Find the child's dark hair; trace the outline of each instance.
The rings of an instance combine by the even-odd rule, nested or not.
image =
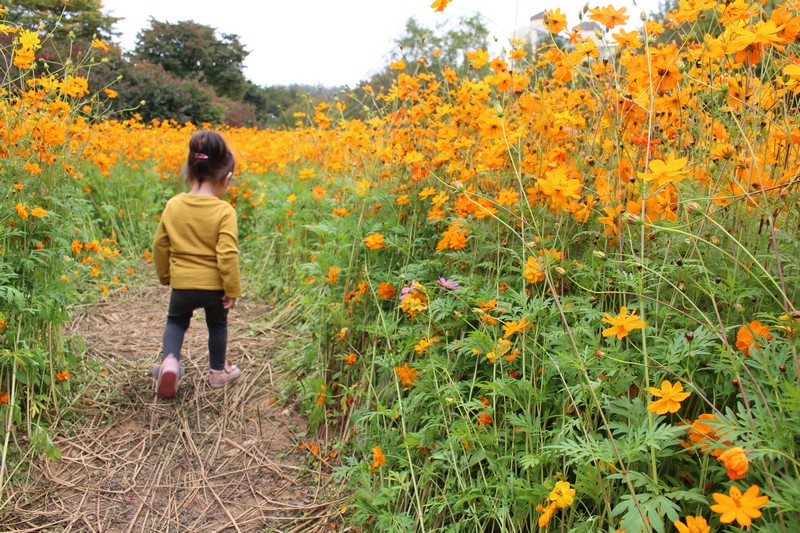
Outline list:
[[[186,169],[187,179],[193,182],[202,183],[207,180],[214,182],[221,182],[233,171],[235,162],[233,154],[223,137],[218,132],[204,130],[194,133],[189,142],[189,151]]]

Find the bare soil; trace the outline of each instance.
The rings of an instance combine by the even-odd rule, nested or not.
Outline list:
[[[159,288],[128,293],[123,300],[90,308],[74,317],[69,333],[84,338],[88,359],[100,362],[79,398],[78,417],[62,422],[54,441],[63,454],[58,461],[36,460],[26,480],[14,484],[10,514],[0,517],[2,531],[183,532],[293,532],[322,531],[337,527],[338,502],[325,495],[327,475],[300,445],[308,440],[306,422],[289,400],[282,398],[277,386],[286,376],[277,362],[295,333],[264,326],[265,306],[241,303],[230,314],[228,358],[243,369],[238,383],[217,391],[207,385],[207,333],[199,310],[185,338],[181,362],[187,367],[176,400],[158,400],[150,370],[158,362],[169,291]]]

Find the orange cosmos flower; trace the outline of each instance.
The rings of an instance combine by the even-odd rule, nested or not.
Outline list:
[[[542,513],[538,519],[537,523],[540,528],[546,527],[554,514],[556,507],[554,503],[550,503],[546,508],[541,505],[537,505],[536,510]]]
[[[752,519],[760,517],[762,513],[758,509],[768,503],[769,499],[767,496],[759,496],[760,489],[757,485],[753,485],[742,494],[739,488],[732,485],[728,495],[713,492],[712,497],[718,503],[709,507],[713,512],[720,513],[720,523],[727,524],[736,521],[741,527],[749,527],[752,523]]]
[[[458,250],[463,249],[466,245],[469,232],[463,225],[457,222],[453,222],[442,234],[442,238],[437,244],[436,251],[442,251],[447,249]]]
[[[542,193],[545,197],[549,198],[554,205],[566,209],[568,199],[580,199],[580,194],[581,184],[579,180],[568,176],[565,167],[559,167],[545,173],[545,178],[539,178],[537,182]]]
[[[376,446],[372,448],[373,458],[372,465],[372,469],[377,469],[377,468],[385,465],[386,459],[380,447]]]
[[[596,21],[610,29],[612,29],[618,25],[622,25],[625,24],[629,17],[625,14],[626,8],[615,9],[611,4],[603,8],[595,8],[590,10],[589,20]]]
[[[598,221],[605,226],[604,231],[604,235],[611,235],[614,237],[618,237],[620,233],[619,222],[619,216],[623,209],[623,205],[620,205],[615,208],[609,207],[603,208],[603,212],[607,215],[603,217],[598,217]]]
[[[502,188],[495,199],[496,203],[501,206],[509,206],[517,204],[519,201],[519,194],[515,191],[508,189]]]
[[[33,50],[25,48],[15,50],[14,55],[13,64],[17,67],[24,70],[29,69],[32,65],[35,58],[35,54]]]
[[[524,316],[518,321],[510,321],[503,325],[503,329],[504,333],[503,338],[507,338],[525,329],[531,325]]]
[[[680,403],[689,397],[691,393],[687,392],[683,392],[683,387],[680,382],[676,382],[674,386],[667,380],[663,380],[660,390],[653,387],[649,388],[650,393],[662,399],[650,403],[648,407],[648,411],[654,412],[659,415],[676,412],[682,407]]]
[[[384,238],[382,234],[378,232],[374,232],[365,238],[364,241],[365,245],[371,250],[377,250],[385,247],[385,243]]]
[[[387,282],[383,282],[378,285],[377,289],[377,293],[380,298],[385,299],[390,299],[395,296],[397,292],[393,285]]]
[[[46,217],[48,212],[44,209],[40,207],[35,207],[31,212],[31,216],[38,217]]]
[[[434,1],[431,5],[432,9],[433,7],[436,12],[443,12],[444,10],[447,6],[452,0],[434,0]]]
[[[37,163],[26,163],[23,168],[31,174],[36,175],[40,174],[42,170],[40,165]]]
[[[678,529],[679,533],[710,533],[711,529],[704,517],[687,516],[685,524],[679,521],[674,521],[674,526]]]
[[[545,13],[544,22],[550,32],[555,34],[563,31],[567,24],[566,19],[566,14],[561,12],[560,8],[558,8],[553,11],[549,11]]]
[[[612,326],[603,330],[601,334],[605,337],[616,335],[620,340],[628,335],[631,331],[645,327],[647,322],[641,321],[635,309],[628,317],[626,306],[622,306],[619,313],[616,317],[606,313],[602,321]]]
[[[316,201],[321,201],[326,195],[326,189],[320,186],[316,186],[312,188],[312,198]]]
[[[483,426],[487,426],[492,424],[493,420],[491,414],[486,412],[483,412],[477,416],[477,420],[480,425]]]
[[[430,345],[434,344],[438,344],[439,340],[435,337],[429,339],[427,338],[420,340],[414,347],[414,351],[420,356]]]
[[[408,387],[412,386],[414,382],[418,379],[417,374],[418,371],[416,369],[409,367],[406,362],[402,367],[394,367],[395,372],[397,377],[401,382],[404,386]]]
[[[62,381],[70,379],[71,375],[68,371],[64,371],[57,373],[56,376],[59,381]]]
[[[545,264],[563,258],[563,253],[552,248],[550,249],[542,249],[538,251],[541,259],[537,259],[534,255],[528,257],[523,267],[523,278],[529,283],[537,283],[543,281],[546,277],[544,272]]]
[[[339,267],[335,266],[331,266],[328,270],[327,278],[327,282],[331,284],[337,283],[338,279],[338,274],[341,270]]]
[[[349,353],[346,359],[345,360],[346,365],[350,365],[354,364],[357,360],[357,356],[353,353]]]
[[[626,47],[634,49],[640,48],[642,46],[642,42],[639,38],[639,33],[635,29],[629,32],[622,29],[617,33],[613,34],[612,37],[620,47]]]
[[[689,443],[686,445],[696,445],[704,452],[709,452],[712,445],[714,445],[727,435],[724,433],[717,435],[719,428],[714,427],[713,423],[718,420],[715,415],[706,413],[698,416],[698,417],[687,430],[687,435]],[[718,448],[710,451],[711,455],[717,457],[723,452]],[[732,446],[734,442],[726,440],[721,443],[726,446]]]
[[[762,325],[757,319],[747,324],[746,324],[738,330],[735,344],[736,348],[742,351],[748,357],[751,355],[750,350],[754,348],[760,349],[764,347],[756,344],[757,337],[764,340],[769,341],[774,337],[769,333],[770,329],[767,325]]]
[[[17,203],[15,207],[15,210],[20,219],[25,220],[29,217],[29,214],[27,210],[27,206],[26,206],[21,203]]]
[[[729,448],[720,454],[717,460],[724,463],[729,479],[734,480],[740,479],[744,477],[749,467],[749,462],[744,451],[741,447],[732,447],[734,448]]]

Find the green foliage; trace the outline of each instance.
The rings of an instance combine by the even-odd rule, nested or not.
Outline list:
[[[217,34],[214,28],[189,21],[183,21],[176,23],[161,22],[151,18],[149,27],[140,31],[133,54],[136,59],[159,65],[167,72],[181,79],[188,80],[195,80],[212,88],[217,95],[241,101],[247,89],[247,82],[243,72],[243,63],[248,54],[237,35]]]
[[[422,26],[416,19],[411,18],[406,22],[405,33],[396,39],[395,43],[397,47],[393,53],[394,58],[404,60],[412,71],[416,69],[419,62],[423,62],[440,77],[443,77],[443,69],[445,65],[462,74],[468,69],[468,62],[465,54],[471,51],[488,48],[488,38],[489,32],[485,25],[483,17],[478,13],[468,18],[464,16],[448,27],[443,25],[433,29]]]
[[[127,110],[137,113],[144,122],[155,120],[172,120],[178,123],[199,122],[220,123],[223,119],[223,109],[214,103],[215,96],[209,89],[197,81],[180,79],[166,71],[161,65],[144,62],[126,65],[121,78],[115,87],[119,94],[114,105],[114,109]]]
[[[16,0],[3,6],[8,11],[4,18],[8,22],[23,28],[37,28],[41,26],[52,32],[54,42],[66,47],[67,43],[76,40],[84,44],[83,52],[88,44],[93,38],[111,40],[114,34],[113,25],[120,19],[103,13],[101,0],[71,0],[67,2],[60,0]]]

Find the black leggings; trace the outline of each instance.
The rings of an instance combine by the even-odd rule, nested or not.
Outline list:
[[[163,338],[163,346],[162,359],[171,353],[180,361],[180,353],[185,333],[189,326],[194,310],[202,307],[205,311],[206,322],[208,331],[209,367],[214,370],[223,370],[226,357],[227,337],[227,320],[228,310],[223,307],[224,290],[204,290],[172,289],[170,299],[166,326]]]

